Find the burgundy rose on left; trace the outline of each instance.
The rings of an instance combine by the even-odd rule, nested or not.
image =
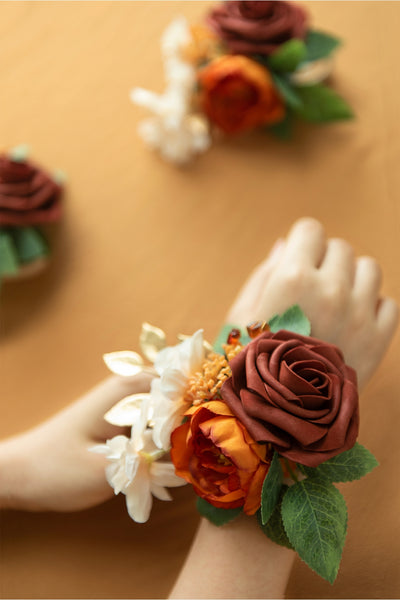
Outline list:
[[[52,177],[39,167],[27,160],[19,161],[5,155],[0,155],[0,226],[28,226],[54,222],[61,217],[61,202],[62,188]]]

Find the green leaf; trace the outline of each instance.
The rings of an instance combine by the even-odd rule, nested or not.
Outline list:
[[[19,264],[18,258],[12,237],[8,230],[4,229],[0,229],[0,277],[4,275],[10,275],[14,274],[18,272]]]
[[[305,43],[299,39],[294,38],[280,45],[278,49],[268,57],[268,66],[273,70],[281,72],[293,72],[297,67],[307,56],[307,49]]]
[[[339,567],[346,535],[347,521],[347,511],[344,499],[338,490],[329,482],[316,478],[314,479],[306,479],[291,486],[284,495],[282,503],[282,513],[283,523],[290,542],[301,558],[317,573],[332,584],[335,580]]]
[[[199,497],[197,500],[197,509],[202,516],[206,518],[215,525],[220,526],[225,524],[231,521],[237,517],[242,511],[242,507],[232,509],[228,509],[220,508],[215,507],[202,498]]]
[[[277,89],[282,98],[287,104],[291,108],[295,110],[300,110],[302,107],[302,101],[301,97],[297,93],[297,88],[290,84],[284,75],[277,75],[276,73],[272,73],[272,78]]]
[[[283,475],[278,453],[274,451],[273,458],[263,484],[261,498],[261,512],[262,524],[265,525],[270,518],[276,506],[279,501],[280,493],[282,485]]]
[[[309,336],[311,331],[311,326],[310,322],[298,305],[293,305],[281,315],[276,315],[268,322],[272,333],[275,333],[281,329],[294,332],[305,336]]]
[[[316,30],[310,30],[307,35],[305,40],[306,52],[305,60],[310,61],[314,61],[319,59],[328,57],[341,43],[340,39],[324,32]]]
[[[274,542],[290,549],[294,549],[288,538],[283,525],[281,510],[282,499],[289,486],[283,485],[281,489],[280,499],[278,503],[275,507],[268,521],[264,526],[262,523],[261,510],[257,511],[257,516],[260,527],[264,534]]]
[[[299,86],[295,88],[295,93],[301,98],[301,104],[293,107],[297,114],[305,120],[312,122],[330,122],[339,120],[352,118],[354,115],[353,111],[343,98],[330,88],[321,84],[317,84],[306,86]]]
[[[326,461],[315,468],[303,466],[304,472],[310,477],[321,477],[326,480],[332,482],[345,482],[357,480],[369,473],[379,464],[372,453],[359,443],[357,443],[349,450],[345,451],[338,455]]]
[[[47,243],[41,233],[36,229],[32,227],[17,227],[12,229],[12,234],[20,262],[24,263],[28,263],[40,257],[48,255],[49,251]]]
[[[287,111],[283,120],[275,124],[266,127],[266,130],[270,132],[278,138],[282,140],[287,140],[291,139],[292,135],[293,123],[293,116],[291,112]]]
[[[221,354],[224,354],[224,350],[221,345],[228,343],[227,342],[228,337],[232,329],[237,329],[241,332],[241,336],[240,341],[242,345],[248,344],[251,340],[246,331],[240,327],[236,325],[230,323],[223,325],[216,339],[213,344],[214,351]]]

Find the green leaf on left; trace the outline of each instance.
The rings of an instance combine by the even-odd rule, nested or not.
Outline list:
[[[278,49],[272,54],[268,58],[267,64],[272,70],[282,72],[293,72],[298,66],[307,56],[307,49],[305,43],[299,39],[294,38],[280,45]]]
[[[324,32],[316,30],[310,30],[307,34],[305,41],[306,51],[306,55],[305,60],[309,61],[313,61],[328,57],[341,43],[340,39]]]
[[[283,475],[278,453],[275,451],[268,471],[263,484],[261,496],[261,514],[262,524],[265,525],[270,518],[279,500],[282,485]]]
[[[0,277],[4,275],[12,275],[18,272],[19,267],[19,263],[17,254],[13,240],[11,235],[7,229],[0,229]]]
[[[301,558],[318,574],[332,584],[337,576],[340,563],[346,535],[347,523],[347,509],[343,496],[332,484],[322,479],[312,478],[298,482],[289,488],[283,497],[282,506],[282,515],[284,527],[290,542]]]
[[[302,102],[296,106],[293,106],[293,110],[302,118],[307,121],[320,123],[324,123],[353,118],[354,114],[347,102],[332,89],[322,84],[316,84],[312,85],[295,87],[295,92]]]
[[[42,234],[35,227],[16,227],[12,229],[12,235],[19,259],[21,263],[28,263],[43,256],[47,256],[49,252],[48,244]]]
[[[337,455],[314,468],[303,466],[302,469],[309,477],[321,477],[326,480],[332,482],[347,482],[360,479],[374,469],[379,463],[370,451],[357,442],[352,448]]]
[[[242,507],[231,509],[217,508],[212,505],[204,499],[199,497],[197,500],[197,509],[202,516],[206,518],[212,523],[217,526],[221,526],[231,521],[237,517],[242,511]]]
[[[275,543],[293,550],[293,547],[288,538],[285,529],[284,529],[281,511],[282,498],[288,489],[288,486],[282,484],[279,502],[275,507],[268,521],[264,526],[262,523],[261,510],[257,511],[257,516],[260,527],[264,534]]]
[[[281,315],[275,315],[268,323],[273,334],[280,330],[285,330],[294,332],[305,336],[309,336],[311,332],[311,323],[298,305],[293,305]]]

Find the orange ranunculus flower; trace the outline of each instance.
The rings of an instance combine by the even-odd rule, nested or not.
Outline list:
[[[266,445],[258,445],[223,402],[217,400],[191,407],[185,414],[188,420],[173,431],[171,438],[171,456],[177,474],[193,485],[195,492],[214,506],[221,508],[234,508],[243,506],[244,513],[251,515],[260,508],[262,485],[270,465],[270,459]]]
[[[267,69],[249,58],[241,55],[225,55],[211,62],[199,72],[200,94],[200,104],[207,117],[228,135],[250,130],[264,124],[271,124],[281,121],[285,115],[284,103],[273,84],[272,77]]]

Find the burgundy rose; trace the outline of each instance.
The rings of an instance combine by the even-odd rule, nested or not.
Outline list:
[[[334,456],[353,447],[358,434],[359,418],[356,372],[344,363],[342,354],[337,347],[314,338],[306,337],[287,331],[275,333],[265,333],[259,336],[243,349],[230,363],[232,377],[223,384],[221,391],[222,398],[256,441],[270,443],[281,455],[301,464],[314,467]]]
[[[210,12],[208,19],[208,23],[217,36],[222,39],[232,53],[247,54],[260,54],[269,55],[278,49],[281,44],[294,38],[304,39],[307,29],[307,16],[303,8],[285,1],[227,1]]]
[[[2,154],[0,158],[0,225],[27,226],[57,221],[61,214],[61,187],[48,175],[38,167],[27,161],[18,162]]]

